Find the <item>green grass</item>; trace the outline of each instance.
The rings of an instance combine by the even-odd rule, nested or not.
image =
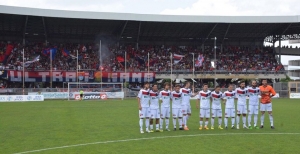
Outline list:
[[[140,134],[139,130],[137,101],[134,99],[122,100],[91,101],[74,101],[54,100],[42,102],[32,102],[0,103],[0,153],[15,153],[34,150],[57,147],[89,143],[121,140],[136,139],[143,138],[143,140],[131,140],[124,142],[118,142],[102,143],[85,145],[40,151],[34,153],[50,154],[63,153],[96,153],[137,153],[141,154],[158,153],[244,153],[298,153],[300,138],[300,123],[298,121],[300,106],[299,100],[283,99],[273,99],[273,105],[275,130],[270,129],[268,116],[265,117],[265,128],[258,130],[205,130],[199,131],[199,111],[194,107],[195,102],[191,101],[193,115],[188,122],[190,131],[175,131],[159,133],[144,134]],[[275,134],[277,133],[299,133],[299,134]],[[172,128],[172,120],[169,127]]]

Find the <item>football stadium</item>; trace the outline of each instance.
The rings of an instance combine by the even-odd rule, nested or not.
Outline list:
[[[300,124],[294,118],[298,118],[300,91],[300,83],[291,80],[281,61],[281,55],[300,56],[300,48],[282,47],[281,41],[297,42],[300,38],[300,16],[197,16],[161,15],[54,10],[6,6],[0,6],[0,142],[0,153],[6,154],[59,153],[209,153],[299,153]]]

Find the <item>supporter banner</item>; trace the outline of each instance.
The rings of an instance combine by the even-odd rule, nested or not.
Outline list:
[[[290,98],[295,99],[299,99],[300,97],[300,93],[290,93]]]
[[[40,92],[42,93],[36,92],[29,92],[28,95],[41,95],[45,98],[43,99],[67,99],[69,97],[69,93],[67,92]]]
[[[98,72],[93,72],[93,77],[90,76],[92,72],[82,72],[81,70],[80,74],[76,74],[76,72],[57,71],[53,71],[52,74],[52,81],[55,82],[77,82],[78,77],[80,82],[101,82],[101,78],[103,83],[104,82],[137,82],[141,83],[146,81],[153,82],[155,79],[155,73],[119,73],[121,72],[113,73],[104,72],[96,71]],[[51,78],[50,76],[51,72],[49,71],[26,71],[24,72],[25,78],[25,82],[50,82]],[[23,76],[23,72],[21,71],[8,71],[8,75],[9,81],[16,82],[22,82]]]
[[[0,71],[0,78],[8,79],[7,78],[7,71],[6,70],[4,71]]]
[[[111,98],[124,98],[124,92],[85,92],[83,98],[85,100],[95,100]],[[79,92],[73,92],[75,93],[70,93],[70,99],[77,100],[81,99],[80,98],[80,96]]]
[[[43,95],[9,95],[5,96],[0,96],[0,102],[21,102],[36,101],[44,101],[44,99]]]

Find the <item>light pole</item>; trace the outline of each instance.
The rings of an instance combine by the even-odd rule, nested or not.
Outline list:
[[[193,56],[193,61],[192,59],[193,65],[192,73],[193,75],[193,89],[194,87],[195,80],[194,82],[195,74],[195,55],[194,57],[195,53],[191,53]]]
[[[171,72],[171,91],[173,88],[173,83],[172,85],[173,80],[172,82],[173,78],[173,73],[172,75],[173,70],[172,65],[173,67],[173,61],[172,63],[173,58],[173,54],[171,52],[170,57],[171,65],[170,63],[171,69],[170,68]]]
[[[148,79],[147,77],[149,83],[149,70],[150,72],[149,67],[150,67],[149,64],[150,64],[149,61],[150,57],[149,59],[150,53],[148,51]]]
[[[78,87],[79,89],[79,83],[78,85],[79,81],[79,77],[78,72],[79,74],[78,68],[79,70],[79,66],[78,57],[79,59],[78,54],[78,50],[76,50],[76,54],[77,58],[76,61],[77,63],[76,76],[77,81],[76,79],[77,83],[77,88],[79,91]]]
[[[217,62],[216,64],[217,61],[216,56],[216,52],[217,46],[216,45],[217,37],[212,38],[214,39],[214,68],[215,66],[214,71],[214,88],[216,85],[216,76]]]
[[[25,53],[24,48],[23,49],[23,68],[22,66],[23,72],[23,78],[22,76],[23,80],[23,96],[25,92],[25,91],[24,87],[25,89],[25,60],[24,62],[25,55],[24,57]]]

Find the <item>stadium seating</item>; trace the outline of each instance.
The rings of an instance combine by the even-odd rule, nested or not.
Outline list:
[[[149,61],[150,66],[149,67],[150,71],[161,72],[170,70],[171,65],[171,61],[170,57],[171,53],[184,56],[179,62],[173,65],[173,71],[192,71],[193,67],[193,58],[192,53],[195,53],[195,62],[197,59],[199,54],[203,54],[204,59],[202,67],[195,67],[195,71],[212,71],[215,69],[218,71],[237,72],[266,71],[278,71],[284,69],[276,59],[272,48],[270,47],[259,48],[253,47],[243,47],[223,46],[223,49],[217,49],[216,55],[217,59],[216,68],[212,67],[211,62],[214,57],[214,53],[211,47],[205,47],[204,51],[193,47],[157,46],[140,46],[138,50],[129,45],[120,47],[113,45],[103,48],[102,49],[102,67],[100,67],[98,46],[94,44],[78,44],[67,43],[63,44],[49,44],[47,48],[58,48],[53,59],[52,68],[55,70],[76,70],[77,62],[76,58],[78,49],[78,60],[81,70],[97,70],[100,68],[106,71],[125,71],[125,62],[127,62],[127,71],[131,72],[148,71],[148,52],[150,56]],[[49,53],[42,52],[45,50],[45,44],[41,43],[29,43],[24,46],[19,43],[0,42],[0,60],[2,60],[2,68],[7,69],[18,70],[22,70],[22,49],[25,48],[25,62],[31,60],[40,55],[40,60],[25,68],[28,70],[50,70],[50,57]],[[6,50],[9,43],[14,47],[12,52],[5,58]],[[125,51],[127,51],[127,55],[125,57]]]

